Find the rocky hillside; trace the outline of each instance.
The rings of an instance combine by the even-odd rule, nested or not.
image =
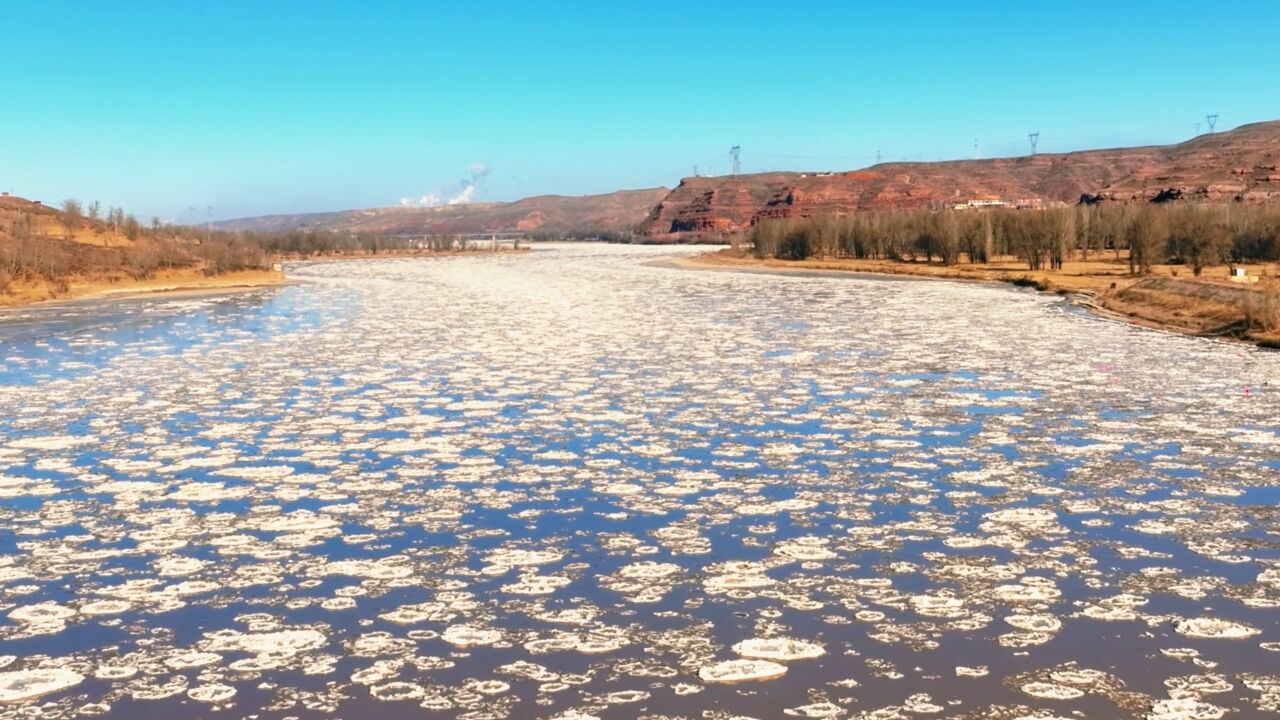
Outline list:
[[[587,196],[538,196],[507,203],[472,203],[429,208],[393,207],[310,214],[262,216],[215,223],[214,227],[222,230],[279,231],[296,229],[385,234],[450,234],[513,231],[560,233],[622,232],[635,227],[669,191],[665,187]]]
[[[685,178],[639,225],[636,232],[656,242],[745,229],[760,219],[870,210],[911,209],[972,201],[1002,202],[1012,205],[1041,205],[1082,200],[1125,202],[1180,199],[1264,201],[1280,200],[1280,120],[1243,126],[1230,131],[1206,135],[1175,145],[1099,150],[1009,158],[926,163],[886,163],[849,173],[775,173],[713,178]]]

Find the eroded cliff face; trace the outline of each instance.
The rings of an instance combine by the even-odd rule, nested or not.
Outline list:
[[[1133,202],[1187,200],[1265,202],[1280,199],[1280,120],[1243,126],[1231,131],[1202,136],[1176,145],[1101,150],[1011,158],[925,163],[886,163],[849,173],[772,173],[716,178],[686,178],[649,213],[636,232],[658,242],[744,229],[763,219],[873,210],[918,209],[974,200],[997,199],[1016,206],[1079,202],[1083,198],[1097,202]]]

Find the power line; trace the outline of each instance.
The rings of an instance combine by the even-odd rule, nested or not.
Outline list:
[[[797,153],[762,152],[754,150],[749,151],[753,173],[772,168],[758,167],[760,159],[766,159],[764,165],[783,166],[786,161],[815,161],[819,163],[853,163],[882,164],[887,156],[894,161],[926,161],[939,159],[938,153],[898,153],[877,149],[874,154],[860,155],[820,155]],[[1162,143],[1179,143],[1186,133],[1165,128],[1082,136],[1064,136],[1052,135],[1042,138],[1051,143],[1050,152],[1084,151],[1101,148],[1121,147],[1125,138],[1140,137]],[[1017,142],[998,142],[986,146],[985,157],[1011,157],[1019,154]],[[725,155],[721,154],[699,164],[699,169],[704,175],[713,176],[722,171]],[[742,147],[734,144],[729,153],[729,171],[734,174],[741,174]],[[1033,131],[1026,136],[1027,145],[1022,146],[1024,153],[1029,148],[1033,155],[1039,154],[1040,131]],[[1197,136],[1207,120],[1209,132],[1215,132],[1219,114],[1209,113],[1195,127]],[[983,156],[981,143],[975,138],[974,155]],[[959,159],[971,155],[956,153],[952,158]],[[825,169],[844,169],[837,166]],[[815,171],[823,168],[808,168]]]

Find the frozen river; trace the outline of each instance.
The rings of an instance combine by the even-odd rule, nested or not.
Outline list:
[[[681,270],[662,263],[691,249],[566,245],[517,256],[369,260],[292,266],[302,285],[220,298],[176,298],[6,311],[0,326],[0,718],[562,718],[1145,718],[1175,720],[1280,717],[1280,353],[1157,333],[1090,317],[1053,297],[986,285]]]

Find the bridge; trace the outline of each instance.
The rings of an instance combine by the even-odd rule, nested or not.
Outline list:
[[[504,247],[519,248],[522,242],[529,242],[527,233],[516,231],[504,231],[506,232],[439,234],[404,234],[388,235],[386,239],[400,244],[404,247],[426,249],[498,249]]]

